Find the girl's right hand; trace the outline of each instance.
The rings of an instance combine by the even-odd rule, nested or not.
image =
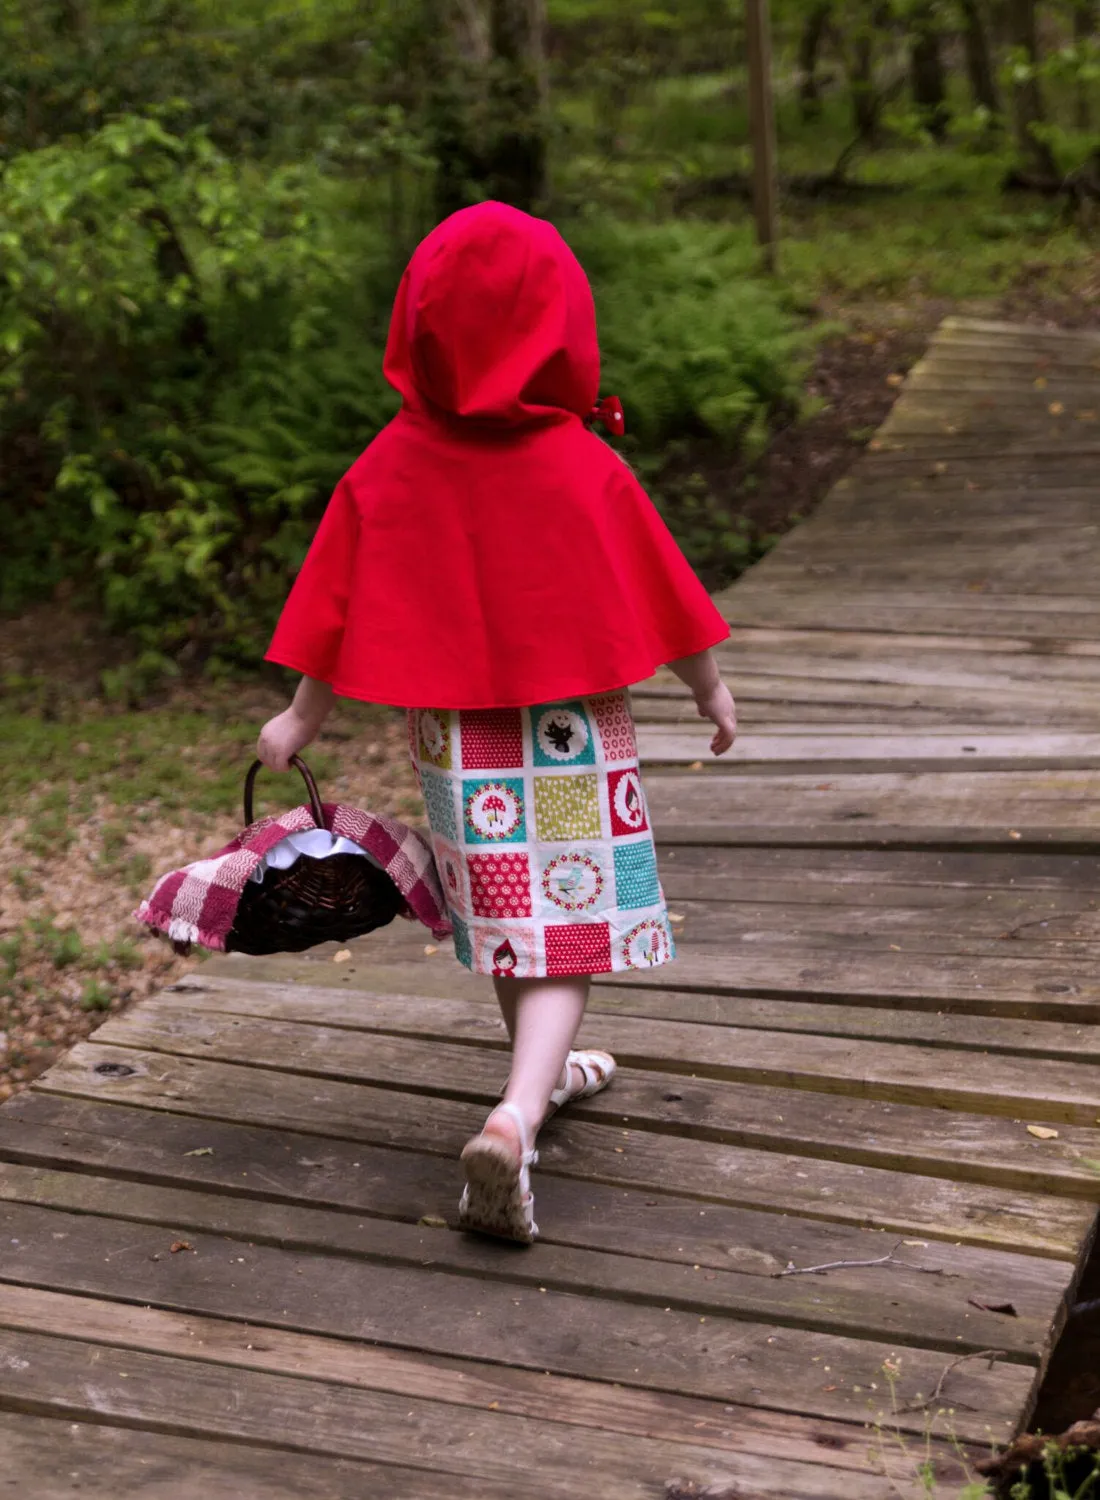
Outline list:
[[[263,764],[273,771],[284,772],[290,770],[290,759],[311,743],[318,731],[300,716],[292,706],[268,721],[260,732],[257,744],[257,755]]]
[[[732,747],[737,733],[736,707],[731,691],[720,678],[715,684],[696,696],[697,709],[700,717],[711,720],[716,726],[716,733],[710,743],[710,751],[716,756],[722,755]]]

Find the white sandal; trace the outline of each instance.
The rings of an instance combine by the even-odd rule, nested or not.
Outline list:
[[[513,1146],[504,1139],[482,1132],[468,1142],[460,1155],[467,1181],[459,1205],[459,1220],[462,1228],[524,1244],[531,1244],[539,1234],[533,1215],[533,1195],[530,1183],[530,1168],[538,1162],[538,1153],[529,1145],[525,1120],[515,1105],[505,1101],[492,1112],[506,1112],[516,1125],[520,1146],[518,1163]]]
[[[551,1091],[547,1118],[568,1103],[591,1096],[607,1088],[612,1081],[617,1070],[617,1063],[612,1055],[604,1051],[569,1051],[565,1064],[566,1084]],[[571,1088],[569,1082],[572,1066],[580,1071],[583,1082],[579,1087]]]

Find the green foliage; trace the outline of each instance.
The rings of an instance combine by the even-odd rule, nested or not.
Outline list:
[[[604,386],[624,392],[630,428],[645,451],[659,451],[674,438],[693,435],[720,439],[730,452],[755,457],[766,443],[770,422],[798,407],[805,343],[779,293],[753,275],[754,248],[745,234],[710,225],[673,224],[659,227],[606,221],[579,225],[566,233],[594,281],[599,315]]]
[[[157,675],[184,646],[243,658],[254,654],[262,638],[261,607],[272,608],[302,554],[319,504],[357,450],[393,409],[382,376],[375,286],[393,276],[377,234],[341,242],[333,187],[312,171],[288,166],[262,175],[223,156],[201,131],[177,136],[156,120],[125,117],[77,145],[55,145],[14,159],[0,177],[0,240],[6,255],[0,275],[0,344],[10,356],[0,378],[0,442],[6,459],[0,525],[16,542],[0,580],[0,607],[14,608],[34,591],[74,577],[102,608],[112,628],[129,631],[140,648],[134,669],[143,680]]]

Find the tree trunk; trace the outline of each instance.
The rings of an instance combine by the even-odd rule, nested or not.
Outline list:
[[[1100,19],[1096,0],[1077,0],[1074,10],[1074,42],[1079,48],[1089,42],[1096,33]],[[1091,131],[1090,87],[1087,79],[1079,78],[1077,82],[1074,109],[1074,121],[1077,129],[1086,132]]]
[[[493,196],[529,212],[546,198],[548,183],[548,81],[545,44],[545,0],[490,0],[490,38],[492,53],[489,82],[489,135],[486,154],[486,185]]]
[[[979,0],[960,0],[964,24],[964,40],[967,70],[972,98],[975,106],[983,108],[995,115],[1000,113],[1001,107],[989,45],[986,27]]]
[[[928,4],[913,12],[911,17],[912,37],[910,49],[910,76],[913,101],[923,124],[935,140],[941,141],[945,138],[949,116],[947,101],[946,80],[942,56],[940,35],[936,25],[934,7]]]
[[[799,68],[799,90],[802,118],[807,121],[818,118],[821,112],[820,91],[817,75],[817,66],[822,45],[827,31],[833,8],[833,0],[820,0],[807,18],[800,39],[798,58]]]
[[[861,142],[871,144],[876,138],[878,112],[873,79],[873,34],[868,27],[858,35],[853,45],[849,73],[853,126]]]
[[[1034,126],[1044,123],[1045,111],[1039,79],[1033,73],[1039,62],[1035,0],[1009,0],[1007,16],[1011,45],[1024,53],[1033,71],[1031,76],[1015,83],[1013,87],[1013,112],[1017,146],[1024,169],[1039,179],[1053,182],[1058,180],[1057,165],[1049,145],[1034,136]]]

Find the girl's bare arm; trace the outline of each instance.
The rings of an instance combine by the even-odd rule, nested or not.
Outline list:
[[[331,685],[303,676],[290,706],[265,724],[258,738],[257,753],[260,760],[272,770],[285,771],[289,769],[290,758],[314,740],[333,704],[335,696]]]
[[[716,732],[710,743],[711,752],[717,756],[725,753],[733,745],[737,731],[736,707],[729,689],[723,681],[713,650],[709,650],[668,663],[670,670],[685,683],[694,696],[700,717],[709,719],[716,725]]]

